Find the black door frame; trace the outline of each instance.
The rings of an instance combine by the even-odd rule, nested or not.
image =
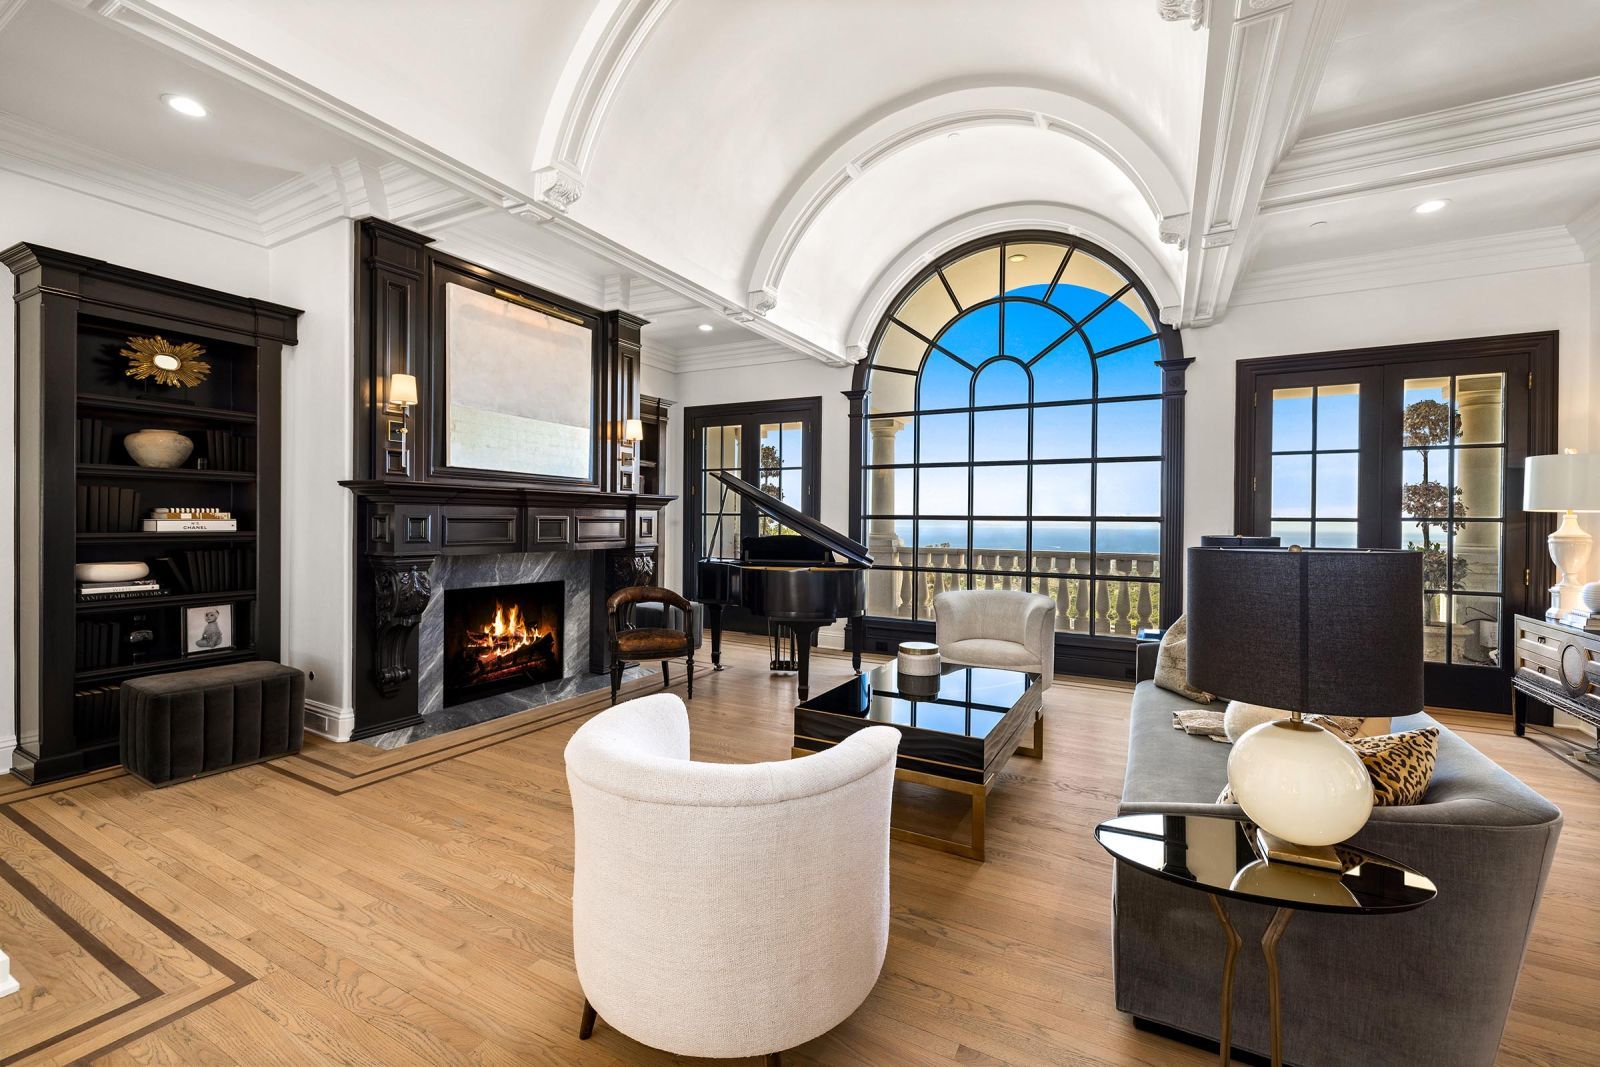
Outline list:
[[[686,596],[697,600],[697,563],[702,556],[702,514],[704,510],[701,493],[704,472],[700,444],[700,432],[706,426],[738,422],[748,428],[763,423],[799,421],[806,425],[801,467],[801,500],[796,507],[808,517],[817,518],[820,504],[822,397],[812,396],[695,406],[684,409],[684,449],[685,495],[688,499],[685,534],[683,538],[683,571]],[[741,477],[746,476],[750,463],[759,468],[759,447],[741,452]],[[752,433],[747,439],[759,446],[759,433]],[[755,532],[742,530],[741,535]]]
[[[1259,460],[1271,442],[1258,440],[1258,403],[1262,389],[1291,380],[1287,376],[1375,370],[1392,382],[1394,370],[1410,364],[1420,376],[1450,368],[1450,373],[1461,373],[1460,364],[1479,359],[1507,372],[1506,473],[1503,498],[1514,503],[1519,497],[1525,456],[1555,453],[1558,441],[1558,333],[1544,332],[1384,346],[1243,360],[1236,365],[1236,417],[1234,511],[1236,529],[1249,533],[1267,533],[1259,524],[1259,490],[1270,486],[1270,477],[1263,479]],[[1542,546],[1554,526],[1556,516],[1522,513],[1519,508],[1505,507],[1506,554],[1500,634],[1500,668],[1473,668],[1497,676],[1491,692],[1465,691],[1459,680],[1460,665],[1430,664],[1425,668],[1429,703],[1441,706],[1465,706],[1504,713],[1510,710],[1509,677],[1515,614],[1529,614],[1540,601],[1533,593],[1554,582],[1554,568]],[[1386,509],[1401,482],[1401,450],[1384,450],[1380,479],[1385,497],[1379,508]],[[1386,383],[1380,395],[1381,441],[1397,428],[1391,411],[1394,390]],[[1521,385],[1526,388],[1526,420],[1510,401],[1511,391]],[[1384,529],[1379,545],[1398,548],[1398,531]],[[1514,565],[1524,571],[1525,582],[1518,587]],[[1525,384],[1515,379],[1526,369]]]

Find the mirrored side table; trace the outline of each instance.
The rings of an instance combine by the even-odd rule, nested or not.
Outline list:
[[[1095,839],[1123,865],[1207,894],[1226,941],[1220,1001],[1219,1063],[1227,1066],[1231,1058],[1233,984],[1236,959],[1242,941],[1226,913],[1223,897],[1267,905],[1276,909],[1261,941],[1268,977],[1272,1064],[1282,1067],[1282,1044],[1277,945],[1296,910],[1351,915],[1380,915],[1412,910],[1432,900],[1438,892],[1432,880],[1398,863],[1348,845],[1334,846],[1344,864],[1340,872],[1267,861],[1257,853],[1252,825],[1239,818],[1151,813],[1120,817],[1098,825]]]

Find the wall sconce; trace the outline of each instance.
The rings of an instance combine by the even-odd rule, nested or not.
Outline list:
[[[418,403],[417,379],[414,375],[401,373],[390,374],[387,401],[390,408],[399,407],[408,414],[410,408]]]
[[[623,441],[631,443],[636,443],[642,440],[644,435],[642,420],[638,418],[628,418],[625,422]]]

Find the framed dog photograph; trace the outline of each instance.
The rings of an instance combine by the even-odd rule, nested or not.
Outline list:
[[[185,656],[201,655],[234,648],[233,609],[231,604],[188,607],[184,613],[183,652]]]

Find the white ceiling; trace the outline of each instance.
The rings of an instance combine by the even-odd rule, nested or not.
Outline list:
[[[1585,0],[1351,0],[1302,134],[1311,136],[1439,110],[1596,75],[1600,70],[1600,2]]]
[[[0,165],[123,190],[129,203],[270,246],[338,215],[381,214],[439,237],[441,244],[590,302],[629,307],[653,321],[645,337],[667,362],[783,347],[833,361],[859,354],[861,323],[929,246],[1010,216],[1069,226],[1122,252],[1186,327],[1223,315],[1235,284],[1266,292],[1262,279],[1369,256],[1403,256],[1526,232],[1566,256],[1600,241],[1600,2],[1584,0],[1209,0],[1204,29],[1161,18],[1156,0],[811,0],[477,0],[467,5],[418,0],[125,0],[0,0]],[[210,119],[189,121],[159,105],[162,92],[190,93],[211,107]],[[1450,199],[1446,212],[1419,218],[1409,208],[1430,196]]]

